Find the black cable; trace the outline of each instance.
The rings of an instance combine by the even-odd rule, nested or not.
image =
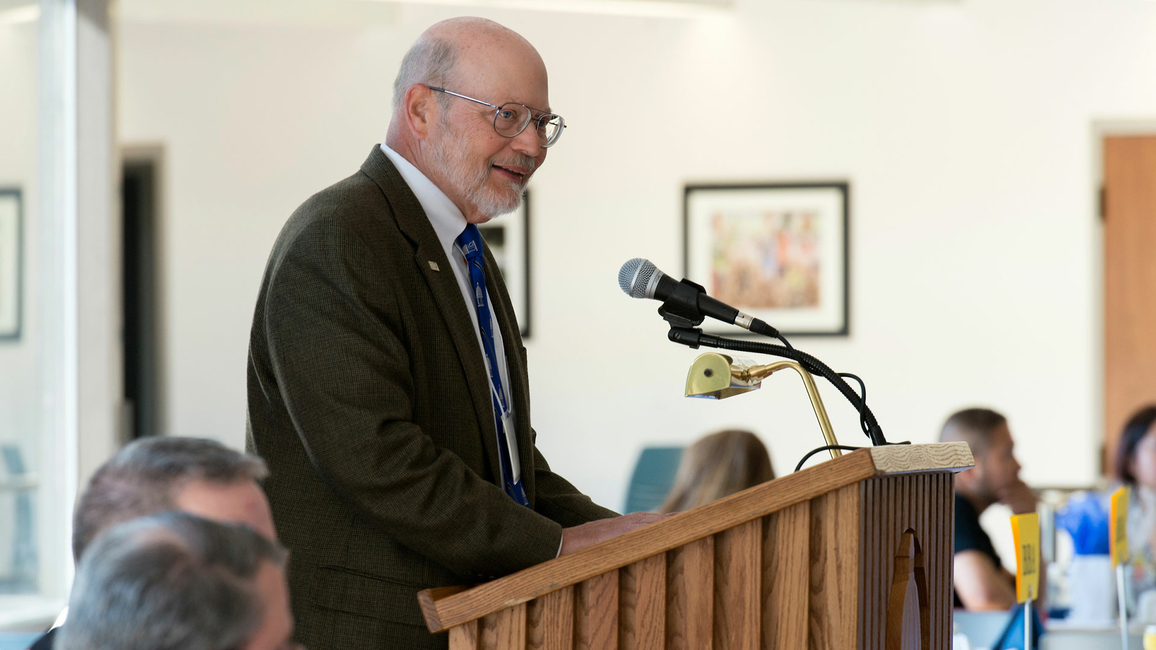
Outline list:
[[[788,358],[800,363],[808,371],[823,377],[836,387],[861,415],[864,432],[875,446],[888,444],[874,415],[859,394],[854,391],[842,377],[816,358],[802,351],[777,345],[722,337],[712,337],[719,348],[744,352],[767,354]],[[704,336],[702,342],[707,342]]]
[[[866,404],[866,389],[865,384],[861,378],[851,373],[839,373],[839,377],[849,378],[855,380],[860,385],[860,396],[864,404]],[[860,425],[862,430],[870,437],[868,426],[862,412],[860,412]]]
[[[854,451],[864,448],[844,445],[826,445],[812,450],[802,457],[794,471],[797,472],[802,468],[804,463],[812,456],[818,453],[834,449],[838,449],[844,451]]]
[[[849,378],[855,380],[859,384],[860,388],[860,396],[865,403],[866,399],[866,391],[865,384],[862,379],[855,375],[851,373],[838,373],[840,377]]]
[[[758,319],[754,319],[750,331],[781,341],[786,348],[790,349],[794,349],[788,340],[777,329]]]
[[[794,471],[798,472],[806,461],[812,456],[823,451],[827,451],[833,449],[837,449],[845,451],[853,451],[865,448],[843,445],[827,445],[812,450],[805,455],[798,463]],[[910,440],[896,443],[885,443],[889,445],[911,445]]]

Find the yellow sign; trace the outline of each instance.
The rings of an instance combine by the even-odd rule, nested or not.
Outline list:
[[[1035,512],[1011,517],[1011,524],[1016,552],[1016,588],[1018,602],[1022,603],[1039,598],[1040,540],[1038,516]]]
[[[1128,505],[1130,498],[1130,487],[1121,487],[1114,492],[1111,497],[1110,528],[1110,545],[1113,567],[1127,563],[1129,555],[1127,536]]]

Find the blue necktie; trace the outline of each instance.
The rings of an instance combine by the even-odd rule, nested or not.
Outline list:
[[[465,257],[473,289],[475,307],[481,332],[483,350],[488,362],[499,450],[501,459],[502,483],[507,494],[517,502],[525,506],[530,505],[520,480],[514,482],[511,454],[507,440],[503,415],[509,413],[509,399],[505,392],[498,368],[491,312],[488,303],[483,265],[482,239],[475,224],[469,224],[455,242]]]

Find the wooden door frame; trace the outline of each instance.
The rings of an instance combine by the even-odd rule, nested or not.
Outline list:
[[[1106,354],[1104,345],[1106,332],[1104,254],[1103,188],[1105,184],[1104,173],[1104,139],[1108,137],[1156,137],[1156,116],[1148,118],[1133,118],[1093,120],[1092,125],[1091,162],[1093,183],[1091,189],[1089,212],[1095,223],[1091,257],[1093,302],[1097,307],[1092,329],[1094,341],[1096,373],[1093,382],[1092,410],[1096,417],[1096,426],[1100,433],[1101,474],[1110,478],[1113,474],[1113,460],[1107,445],[1110,432],[1106,430],[1106,406],[1105,402]]]

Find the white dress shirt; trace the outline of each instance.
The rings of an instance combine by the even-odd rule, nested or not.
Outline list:
[[[455,244],[455,240],[466,229],[467,221],[459,208],[450,200],[448,196],[411,163],[384,143],[380,145],[382,151],[393,163],[423,208],[442,246],[458,284],[471,319],[486,368],[488,378],[490,369],[484,350],[477,314],[473,301],[473,287],[465,257]],[[514,427],[516,423],[507,363],[502,335],[494,314],[493,304],[487,287],[487,301],[491,308],[491,328],[493,332],[499,375],[505,389],[510,427],[506,427],[506,436],[515,480],[519,480],[521,475],[517,441]]]

